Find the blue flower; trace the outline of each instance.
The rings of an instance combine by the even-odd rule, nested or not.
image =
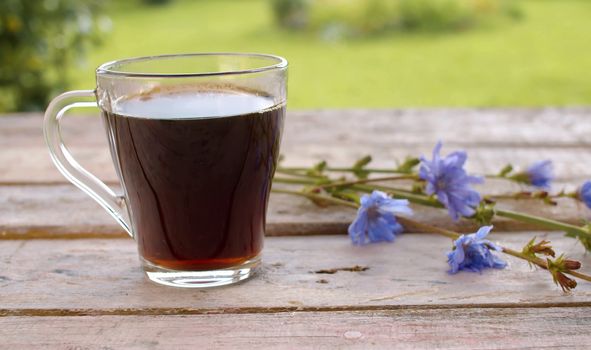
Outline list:
[[[468,155],[463,151],[456,151],[443,158],[439,154],[442,146],[442,142],[438,142],[433,151],[433,159],[430,161],[421,156],[421,166],[419,170],[419,177],[427,182],[426,191],[428,195],[436,194],[438,201],[442,203],[448,210],[449,214],[452,219],[457,221],[461,215],[467,217],[472,216],[475,212],[474,208],[479,205],[481,198],[478,192],[470,188],[470,184],[483,183],[483,178],[475,176],[469,176],[463,167]]]
[[[583,202],[584,202],[587,207],[591,208],[591,181],[586,181],[581,187],[578,192],[578,198]]]
[[[467,270],[475,272],[479,272],[483,269],[488,268],[495,268],[500,269],[505,268],[507,264],[491,252],[491,249],[498,251],[503,249],[489,241],[484,239],[488,234],[493,226],[483,226],[475,233],[467,235],[463,235],[454,241],[454,251],[447,253],[448,263],[451,269],[449,273],[454,274],[461,270]]]
[[[543,161],[539,161],[533,164],[527,169],[527,173],[529,180],[529,184],[530,184],[536,187],[548,189],[551,185],[551,183],[554,177],[553,172],[553,168],[551,160],[545,160]]]
[[[406,214],[412,214],[412,210],[409,208],[407,200],[396,200],[391,198],[383,192],[374,190],[370,195],[363,195],[360,201],[361,206],[358,211],[356,219],[352,222],[348,229],[349,235],[354,245],[362,245],[366,244],[366,238],[371,243],[383,241],[393,241],[396,235],[402,232],[403,228],[396,220],[395,213]]]

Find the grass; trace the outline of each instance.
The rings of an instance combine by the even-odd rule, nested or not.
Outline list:
[[[87,66],[73,72],[73,88],[88,88],[94,86],[93,68],[103,62],[119,58],[167,53],[227,51],[264,52],[282,55],[290,61],[289,102],[291,108],[342,107],[510,106],[575,105],[591,104],[591,0],[521,0],[526,15],[523,21],[452,34],[432,34],[394,35],[336,43],[328,43],[309,34],[291,33],[280,30],[274,25],[268,1],[262,0],[176,0],[165,6],[119,5],[111,15],[115,26],[103,45],[89,54]]]

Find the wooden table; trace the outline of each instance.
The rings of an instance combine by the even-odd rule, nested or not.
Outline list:
[[[353,247],[344,233],[355,212],[351,209],[332,207],[320,209],[303,199],[274,194],[270,204],[264,262],[258,276],[242,285],[208,290],[179,290],[148,283],[140,269],[135,245],[97,204],[65,180],[50,162],[41,134],[41,115],[0,116],[0,338],[0,348],[115,349],[211,348],[216,347],[247,348],[470,348],[474,349],[511,348],[591,348],[591,284],[581,282],[574,293],[565,296],[545,271],[532,271],[524,262],[507,257],[508,269],[448,275],[444,253],[450,249],[450,239],[430,234],[404,234],[395,243]],[[506,162],[524,166],[537,159],[554,159],[558,187],[572,188],[591,176],[591,108],[568,109],[426,110],[374,110],[289,111],[283,146],[286,165],[309,165],[323,158],[336,166],[350,165],[355,159],[371,152],[377,166],[392,166],[406,155],[429,154],[437,139],[445,142],[444,154],[462,147],[469,152],[468,169],[473,172],[496,173]],[[65,121],[64,132],[68,146],[85,167],[116,187],[117,182],[98,117],[72,117]],[[558,250],[582,261],[586,272],[591,272],[591,259],[575,240],[530,226],[499,220],[492,238],[518,250],[534,235],[551,240]],[[520,209],[574,223],[591,216],[591,210],[565,199],[556,207],[536,207],[518,200],[502,204],[505,208]],[[475,228],[468,221],[453,225],[442,210],[417,208],[415,219],[467,232]],[[488,193],[519,189],[515,186],[492,182],[479,189]],[[337,270],[356,266],[367,267],[361,271]],[[319,272],[337,268],[333,274]]]

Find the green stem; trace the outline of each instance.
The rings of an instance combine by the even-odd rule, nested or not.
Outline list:
[[[365,167],[361,170],[371,173],[394,174],[409,174],[409,172],[395,169],[377,168],[365,168]],[[327,167],[322,170],[329,172],[347,172],[354,173],[359,171],[359,169],[348,167]],[[280,167],[275,171],[280,172],[287,172],[285,171],[294,172],[305,172],[311,169],[304,167]],[[516,182],[516,181],[506,176],[502,176],[491,174],[483,176],[487,178],[500,179]]]
[[[504,253],[527,261],[547,270],[548,269],[547,262],[544,260],[540,258],[534,257],[529,256],[517,251],[505,247],[501,247],[503,252]]]
[[[569,233],[571,233],[577,236],[588,236],[591,234],[584,229],[584,228],[577,226],[561,222],[554,220],[541,217],[508,210],[496,209],[495,210],[496,215],[509,218],[515,220],[539,225],[547,228],[560,230]]]
[[[403,189],[393,188],[394,187],[376,185],[374,186],[360,185],[356,185],[351,188],[366,192],[371,192],[375,189],[386,192],[390,194],[395,198],[406,199],[413,203],[432,207],[439,208],[444,208],[444,206],[433,198],[426,196],[410,192]]]
[[[383,177],[368,179],[363,179],[351,181],[346,181],[331,183],[324,185],[318,186],[321,188],[329,188],[347,186],[377,182],[391,181],[402,180],[418,180],[418,176],[414,175],[401,175],[399,176],[395,176]]]
[[[397,169],[390,169],[368,168],[364,168],[361,170],[373,173],[397,174],[408,174],[408,172],[396,170]],[[354,173],[360,170],[358,169],[343,167],[328,167],[323,169],[324,171],[333,172],[350,172]],[[309,168],[301,167],[281,167],[276,170],[279,171],[293,171],[304,172],[310,170]]]
[[[271,191],[276,193],[280,193],[293,195],[305,197],[309,199],[321,201],[331,202],[335,204],[340,205],[351,207],[356,209],[360,207],[358,204],[330,196],[326,196],[307,192],[295,191],[290,190],[278,189],[273,188]]]
[[[591,282],[591,276],[575,271],[569,270],[565,271],[563,271],[563,272],[578,278],[586,281]]]
[[[553,229],[567,232],[578,237],[590,238],[591,233],[582,227],[577,226],[546,218],[528,214],[507,210],[495,209],[496,215],[512,219],[517,221],[535,224],[545,228]],[[369,193],[377,189],[388,193],[397,198],[406,199],[413,203],[438,208],[444,208],[444,206],[435,199],[424,195],[415,194],[405,190],[389,186],[357,184],[351,186],[351,189]],[[293,179],[276,179],[280,182],[296,184],[314,184],[314,181],[299,180]]]
[[[408,228],[410,226],[418,229],[424,232],[432,232],[441,235],[445,236],[453,240],[457,239],[461,236],[459,233],[441,228],[422,223],[411,219],[405,218],[407,217],[396,216],[396,218],[403,226]]]
[[[325,177],[321,176],[313,175],[294,170],[282,168],[278,168],[275,173],[279,173],[296,177],[307,178],[311,178],[322,179]]]
[[[441,204],[435,200],[429,197],[417,195],[411,191],[403,189],[377,185],[369,186],[363,184],[363,182],[373,182],[373,179],[348,182],[334,183],[329,182],[326,184],[320,184],[311,178],[309,180],[278,177],[277,176],[273,178],[273,182],[278,183],[309,185],[316,185],[320,188],[327,188],[331,187],[344,186],[355,182],[358,185],[351,185],[349,188],[363,192],[370,193],[374,190],[379,190],[390,193],[404,199],[407,199],[412,202],[418,204],[426,205],[439,208],[444,208]],[[384,181],[388,178],[381,178],[380,181]],[[330,180],[323,178],[325,182]],[[425,198],[430,198],[426,200]]]
[[[311,180],[287,178],[275,177],[273,179],[274,184],[275,183],[295,184],[308,185],[315,185],[317,181]]]
[[[563,198],[578,199],[576,193],[565,193],[563,192],[555,194],[551,194],[543,192],[531,192],[526,191],[520,192],[510,193],[498,195],[486,195],[485,198],[493,200],[504,199],[527,200],[539,200],[554,199]]]
[[[514,194],[493,195],[489,195],[483,196],[487,199],[494,200],[508,199],[521,200],[537,200],[552,199],[561,198],[565,196],[559,195],[549,195],[545,197],[535,197],[528,194],[516,193]]]

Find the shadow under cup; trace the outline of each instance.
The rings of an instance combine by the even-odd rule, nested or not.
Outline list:
[[[72,104],[63,108],[50,105],[46,113],[46,137],[53,159],[63,174],[106,208],[136,240],[145,272],[149,279],[160,284],[182,287],[209,287],[235,283],[251,276],[259,262],[264,238],[266,209],[278,155],[285,113],[287,62],[276,56],[252,54],[193,54],[139,58],[108,63],[98,67],[96,96],[106,130],[112,157],[124,192],[123,196],[107,193],[109,189],[84,170],[67,154],[62,158],[54,146],[62,141],[51,132],[63,114]],[[74,97],[62,95],[51,103],[67,102]],[[89,97],[78,92],[78,97]]]

